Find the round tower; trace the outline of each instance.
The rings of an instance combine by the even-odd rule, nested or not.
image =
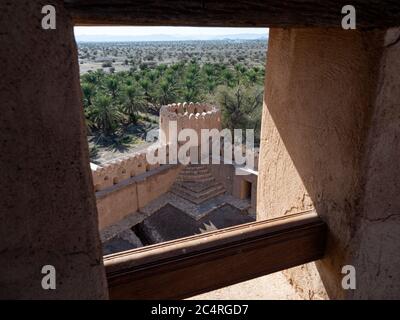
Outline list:
[[[186,129],[194,129],[198,135],[199,143],[200,145],[201,133],[201,129],[216,129],[221,130],[221,114],[219,109],[213,105],[200,103],[184,102],[185,103],[169,104],[161,107],[160,112],[160,124],[159,122],[160,132],[159,139],[162,144],[168,144],[172,142],[173,136],[170,132],[171,127],[170,122],[175,120],[177,130],[176,134],[178,135],[181,130]]]

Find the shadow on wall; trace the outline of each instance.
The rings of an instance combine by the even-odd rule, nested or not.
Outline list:
[[[361,228],[360,217],[368,215],[367,208],[363,208],[364,187],[368,174],[365,165],[368,160],[367,140],[374,103],[379,60],[382,50],[382,32],[362,32],[327,29],[271,29],[270,37],[265,97],[268,107],[264,107],[260,163],[269,164],[260,166],[258,192],[258,214],[268,214],[259,218],[269,218],[297,212],[313,206],[321,217],[328,225],[330,232],[327,247],[326,258],[316,264],[328,295],[332,298],[348,298],[353,294],[366,298],[372,296],[365,287],[356,292],[343,292],[341,286],[341,267],[346,264],[353,264],[366,281],[379,281],[371,276],[372,272],[370,262],[379,260],[374,251],[364,255],[367,260],[356,260],[355,252],[360,248],[360,240],[357,236]],[[387,275],[382,275],[379,287],[384,288]],[[295,285],[297,279],[288,272]],[[375,246],[383,245],[375,238]],[[381,297],[394,293],[381,293]]]

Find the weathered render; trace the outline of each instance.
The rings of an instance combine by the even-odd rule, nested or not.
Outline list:
[[[132,178],[127,179],[96,193],[98,214],[99,218],[99,226],[100,230],[115,223],[129,215],[134,213],[143,208],[148,204],[168,191],[171,187],[181,169],[180,165],[165,165],[152,170]]]
[[[207,104],[193,103],[192,102],[188,103],[180,103],[163,106],[160,111],[160,129],[163,134],[160,137],[161,144],[165,144],[176,143],[180,132],[185,129],[191,129],[196,132],[198,139],[198,145],[201,145],[201,129],[208,129],[210,130],[215,129],[221,130],[221,114],[219,109],[212,105]],[[177,132],[170,132],[175,126]],[[182,144],[184,141],[179,140],[178,144]],[[174,126],[170,125],[174,122]]]
[[[285,273],[306,298],[324,295],[325,290],[330,298],[399,298],[400,291],[400,235],[398,186],[400,185],[399,149],[399,70],[399,29],[386,32],[378,31],[365,32],[328,29],[271,29],[267,65],[267,74],[259,168],[258,191],[258,218],[265,218],[281,216],[307,209],[314,208],[329,227],[329,235],[326,257],[316,264],[322,282],[315,281],[318,275],[312,265],[299,267]],[[357,290],[343,290],[341,284],[343,265],[354,265],[357,273]]]
[[[98,299],[107,298],[108,294],[99,237],[96,206],[90,169],[79,81],[79,72],[72,24],[63,8],[62,1],[51,1],[57,6],[57,30],[42,30],[41,25],[41,9],[49,1],[1,1],[0,10],[0,98],[1,112],[0,119],[1,135],[0,178],[0,298],[15,299]],[[41,283],[45,275],[41,273],[42,267],[47,264],[56,267],[56,290],[43,290]]]

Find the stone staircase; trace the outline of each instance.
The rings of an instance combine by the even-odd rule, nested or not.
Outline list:
[[[189,164],[181,171],[170,191],[176,195],[189,201],[196,204],[200,204],[225,193],[225,190],[222,184],[217,182],[208,169],[206,165],[196,164]]]
[[[140,216],[144,219],[152,215],[168,204],[185,213],[195,220],[199,220],[205,217],[214,211],[227,205],[229,205],[237,209],[241,212],[247,214],[251,205],[249,201],[236,198],[231,195],[227,194],[225,189],[221,183],[218,183],[209,171],[206,165],[196,164],[189,164],[180,172],[176,180],[169,191],[151,202],[144,207],[140,209]]]

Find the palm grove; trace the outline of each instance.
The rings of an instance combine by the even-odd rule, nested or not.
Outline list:
[[[223,127],[231,129],[236,128],[251,128],[255,130],[255,138],[258,143],[260,126],[263,94],[264,68],[239,64],[232,65],[217,63],[207,63],[201,64],[195,60],[166,64],[161,64],[154,66],[142,64],[137,67],[131,67],[129,71],[115,72],[112,67],[106,72],[102,69],[81,75],[81,86],[83,94],[84,110],[88,131],[91,135],[98,137],[96,141],[108,141],[113,143],[126,140],[128,128],[139,125],[145,121],[157,122],[156,118],[162,105],[178,102],[200,102],[215,103],[221,108]]]

